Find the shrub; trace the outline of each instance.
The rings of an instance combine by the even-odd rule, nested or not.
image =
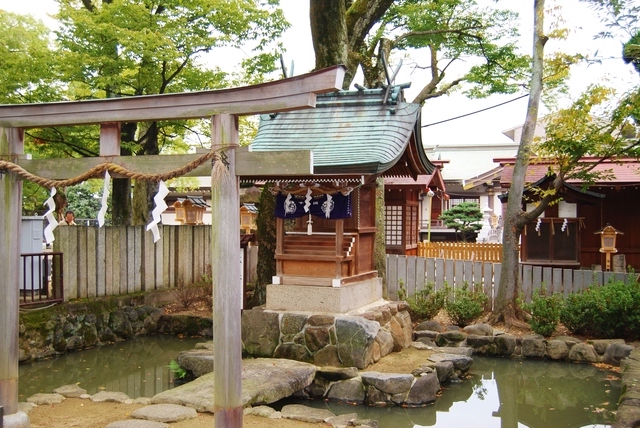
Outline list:
[[[546,337],[551,336],[555,330],[560,320],[560,315],[563,302],[559,294],[547,295],[545,286],[535,291],[532,297],[532,302],[523,304],[523,309],[531,314],[531,318],[529,323],[533,331]]]
[[[412,296],[407,296],[407,293],[403,283],[401,281],[398,293],[398,298],[407,302],[410,308],[411,317],[413,321],[429,320],[435,317],[444,306],[446,295],[446,290],[442,290],[434,291],[434,284],[428,283],[425,288],[418,291]]]
[[[633,339],[640,336],[640,284],[634,282],[629,284],[619,281],[611,281],[602,287],[592,287],[581,293],[571,294],[565,301],[560,316],[560,320],[572,333],[589,335],[602,338],[626,338]]]
[[[488,298],[484,293],[480,286],[476,286],[472,289],[469,288],[468,283],[465,282],[462,288],[454,289],[448,288],[449,292],[445,304],[445,311],[454,324],[460,327],[467,326],[480,317],[484,312],[484,306],[487,302]]]

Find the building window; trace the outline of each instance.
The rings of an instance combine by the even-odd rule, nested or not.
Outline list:
[[[402,228],[403,206],[385,206],[385,244],[388,246],[402,246]]]
[[[463,197],[453,196],[447,201],[447,205],[449,205],[444,209],[450,209],[462,203],[467,202],[472,202],[478,204],[480,207],[480,201],[479,197]]]
[[[543,264],[554,264],[558,265],[567,264],[577,264],[579,260],[580,247],[578,219],[567,219],[567,224],[563,227],[563,219],[557,218],[541,218],[538,226],[536,221],[525,225],[526,233],[522,235],[523,242],[522,261]]]

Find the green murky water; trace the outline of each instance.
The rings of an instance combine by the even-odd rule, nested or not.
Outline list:
[[[521,427],[544,428],[604,427],[613,422],[613,413],[617,407],[621,386],[618,375],[592,366],[542,361],[515,361],[508,359],[474,357],[470,378],[458,384],[448,385],[434,404],[419,408],[403,408],[397,407],[379,408],[347,405],[321,401],[288,400],[280,402],[279,406],[290,403],[296,403],[329,409],[337,414],[356,412],[360,417],[379,420],[380,427],[404,428],[425,427],[457,428],[462,427],[485,428],[516,428]]]
[[[174,386],[174,376],[167,366],[171,360],[176,358],[180,351],[194,348],[196,343],[204,341],[203,339],[183,338],[172,336],[157,335],[137,338],[127,341],[66,354],[55,359],[23,364],[19,368],[19,400],[24,401],[30,396],[39,392],[50,393],[54,389],[60,386],[77,383],[91,395],[103,390],[124,392],[132,398],[142,397],[150,397]]]
[[[357,412],[361,418],[378,419],[381,427],[406,428],[428,426],[453,428],[468,426],[476,428],[516,428],[520,427],[543,428],[604,427],[611,423],[621,389],[619,375],[592,366],[541,361],[514,361],[507,359],[474,357],[474,363],[471,369],[472,376],[461,383],[448,385],[434,404],[419,408],[374,408],[321,401],[295,401],[309,406],[327,408],[338,414]],[[191,349],[203,339],[182,339],[171,336],[151,336],[68,354],[55,359],[20,365],[19,392],[21,401],[38,392],[50,392],[56,387],[77,382],[91,394],[104,390],[124,392],[134,399],[140,396],[150,397],[174,386],[173,375],[166,366],[182,350]],[[275,405],[280,406],[294,401],[286,400]]]

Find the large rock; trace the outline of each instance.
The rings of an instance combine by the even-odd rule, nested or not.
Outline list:
[[[492,325],[481,323],[476,324],[470,325],[463,327],[463,331],[469,335],[482,336],[493,336],[494,333]]]
[[[345,317],[338,317],[335,321],[338,354],[341,361],[344,366],[353,366],[361,369],[365,368],[373,362],[372,353],[373,344],[380,329],[380,324],[375,321],[371,321],[360,317],[350,316]]]
[[[371,386],[387,394],[398,394],[407,392],[410,388],[415,378],[413,375],[405,374],[382,373],[376,372],[363,372],[361,375],[362,382],[364,386]]]
[[[146,406],[136,410],[130,415],[134,418],[160,422],[176,422],[189,419],[193,419],[197,417],[197,413],[193,408],[172,404],[155,404],[157,405]]]
[[[113,422],[107,425],[105,428],[167,428],[171,427],[166,423],[153,421],[132,419],[130,420],[126,420]]]
[[[512,335],[508,334],[504,334],[500,335],[496,335],[494,341],[496,345],[498,355],[503,356],[509,356],[513,355],[516,349],[516,343],[517,345],[516,337]]]
[[[71,384],[69,385],[65,385],[57,388],[53,390],[54,393],[62,395],[67,398],[74,398],[81,397],[82,395],[87,393],[87,391],[75,384]]]
[[[471,366],[473,362],[473,359],[467,356],[454,354],[437,353],[429,356],[428,359],[436,363],[449,361],[453,364],[456,369],[462,372],[466,372]]]
[[[540,335],[527,335],[522,338],[522,355],[527,358],[542,358],[545,356],[546,346],[544,337]]]
[[[549,358],[553,360],[563,360],[567,358],[569,352],[569,348],[564,340],[560,340],[555,339],[553,340],[548,340],[546,348],[546,353]]]
[[[296,404],[292,404],[286,405],[281,409],[282,418],[303,421],[301,422],[316,423],[324,423],[328,419],[336,416],[334,413],[326,409],[319,409]]]
[[[591,363],[598,362],[598,356],[593,346],[585,343],[577,343],[571,347],[567,359],[573,362],[578,362]]]
[[[180,352],[177,357],[177,363],[183,368],[191,372],[195,377],[199,377],[205,374],[212,372],[214,369],[213,350],[205,349],[194,349]]]
[[[424,374],[418,378],[412,386],[410,392],[405,400],[405,404],[412,406],[424,405],[424,404],[435,401],[437,394],[440,389],[440,385],[438,376],[435,372],[427,374]]]
[[[393,351],[394,345],[394,340],[392,334],[384,329],[380,329],[375,339],[376,343],[378,343],[380,347],[380,357],[384,357]]]
[[[131,323],[128,316],[125,312],[121,310],[117,310],[110,314],[109,323],[108,325],[111,331],[116,335],[125,338],[129,338],[133,335],[133,331]]]
[[[266,312],[259,310],[250,310],[242,312],[241,326],[243,349],[249,355],[256,357],[272,357],[279,342],[280,335],[279,322],[279,314],[272,312]]]
[[[631,352],[634,348],[633,346],[624,344],[624,343],[615,342],[610,344],[605,348],[604,354],[602,358],[602,362],[608,364],[616,366],[620,366],[621,360],[629,356]]]
[[[258,358],[242,360],[242,398],[243,406],[252,405],[269,404],[291,395],[295,392],[303,389],[311,384],[315,375],[316,367],[310,364],[286,359],[268,359]],[[191,382],[155,395],[150,401],[154,404],[161,404],[165,403],[182,405],[194,408],[197,412],[214,412],[213,402],[214,396],[214,380],[215,372],[204,375]]]
[[[56,393],[51,394],[45,393],[37,393],[27,398],[27,403],[32,403],[38,405],[48,405],[59,404],[66,399],[63,395]]]
[[[411,319],[408,312],[398,312],[390,319],[389,324],[390,328],[389,329],[394,341],[393,351],[398,352],[410,346],[413,337]]]
[[[414,330],[417,331],[429,331],[442,332],[445,330],[442,324],[436,321],[431,320],[429,321],[424,321],[417,325]]]
[[[338,381],[331,385],[326,397],[329,399],[354,404],[363,404],[365,397],[365,392],[362,383],[359,379],[349,379],[342,381]]]
[[[586,342],[591,344],[599,355],[603,355],[607,347],[611,344],[615,343],[619,344],[623,344],[626,342],[622,339],[598,339],[594,340],[590,340]]]
[[[436,336],[435,343],[439,346],[447,346],[454,347],[461,346],[467,337],[467,334],[461,331],[457,330],[451,330],[440,333]]]

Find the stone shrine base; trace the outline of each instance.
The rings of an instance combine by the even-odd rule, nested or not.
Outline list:
[[[382,298],[382,281],[380,277],[335,287],[303,285],[275,284],[267,285],[267,296],[265,309],[276,311],[295,311],[321,313],[345,314],[378,301]]]

